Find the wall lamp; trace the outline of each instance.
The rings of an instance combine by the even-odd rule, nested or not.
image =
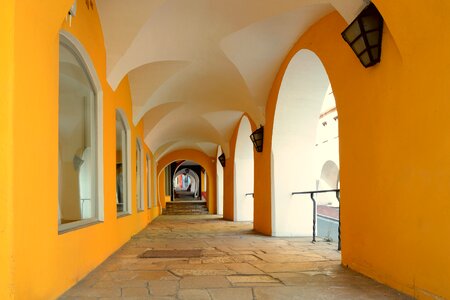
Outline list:
[[[264,129],[264,128],[262,125],[261,127],[254,131],[250,136],[251,141],[252,141],[257,152],[262,152],[263,148]]]
[[[225,168],[225,161],[226,163],[225,155],[223,152],[218,158],[219,161],[223,168],[224,166]]]
[[[365,68],[375,65],[380,62],[381,56],[383,25],[383,18],[373,3],[370,3],[342,33],[342,37],[350,46]]]

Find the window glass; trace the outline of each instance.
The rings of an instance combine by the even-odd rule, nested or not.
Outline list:
[[[119,112],[116,112],[116,207],[118,215],[128,213],[129,209],[127,193],[128,189],[128,152],[127,154],[128,149],[127,144],[128,140],[127,131],[127,127],[125,121]]]
[[[143,185],[142,182],[143,178],[142,169],[142,151],[140,142],[137,139],[136,146],[136,193],[137,207],[140,212],[144,209],[144,204],[142,192]]]
[[[150,208],[152,207],[151,198],[151,164],[150,157],[147,153],[146,158],[146,165],[147,187],[147,198],[148,208]]]
[[[58,114],[58,132],[59,136],[58,149],[58,179],[59,217],[60,231],[79,225],[85,221],[95,221],[98,217],[97,177],[96,136],[96,95],[88,74],[80,58],[68,43],[61,40],[59,50],[59,91]]]

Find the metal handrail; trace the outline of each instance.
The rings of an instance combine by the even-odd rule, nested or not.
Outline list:
[[[312,243],[316,242],[316,238],[315,240],[316,234],[316,201],[314,197],[314,194],[327,193],[332,192],[336,193],[336,197],[339,203],[340,203],[340,189],[330,189],[328,190],[304,191],[305,192],[292,192],[292,195],[295,195],[310,194],[311,199],[313,203],[313,238]],[[341,224],[340,209],[339,207],[339,215],[338,236],[338,251],[342,250],[341,249],[341,233],[340,228]]]

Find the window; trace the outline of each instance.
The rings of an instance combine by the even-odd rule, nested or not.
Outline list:
[[[138,211],[142,211],[144,210],[143,189],[143,182],[142,161],[142,147],[141,143],[139,139],[137,139],[136,144],[136,198]]]
[[[158,206],[158,198],[156,185],[157,183],[157,174],[156,167],[154,167],[152,171],[152,189],[153,193],[154,205],[155,207]]]
[[[172,183],[171,176],[171,165],[168,165],[165,169],[165,194],[166,196],[170,196],[171,194]]]
[[[146,154],[146,173],[147,179],[146,183],[147,187],[147,198],[148,208],[150,208],[152,207],[151,196],[151,176],[150,178],[151,170],[151,166],[150,155],[148,154]]]
[[[91,61],[79,42],[68,33],[62,32],[60,36],[59,53],[59,90],[58,115],[58,228],[61,233],[71,229],[102,220],[103,216],[102,188],[99,186],[102,181],[101,146],[98,142],[101,138],[101,89],[93,67]]]
[[[130,130],[124,114],[122,111],[118,110],[116,112],[116,207],[118,216],[122,216],[131,213],[131,209],[129,201],[129,190],[130,174],[129,170],[130,166],[130,145],[129,141],[130,139]]]

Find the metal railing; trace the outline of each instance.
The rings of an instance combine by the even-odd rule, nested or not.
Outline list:
[[[328,193],[332,192],[336,193],[336,197],[339,203],[340,203],[340,189],[331,189],[329,190],[321,190],[311,191],[297,192],[293,192],[292,195],[297,195],[310,194],[311,199],[313,203],[313,236],[312,243],[316,242],[316,201],[313,194]],[[339,215],[338,236],[338,251],[342,250],[341,249],[341,237],[340,228],[341,224],[340,217],[340,206],[339,209]]]

